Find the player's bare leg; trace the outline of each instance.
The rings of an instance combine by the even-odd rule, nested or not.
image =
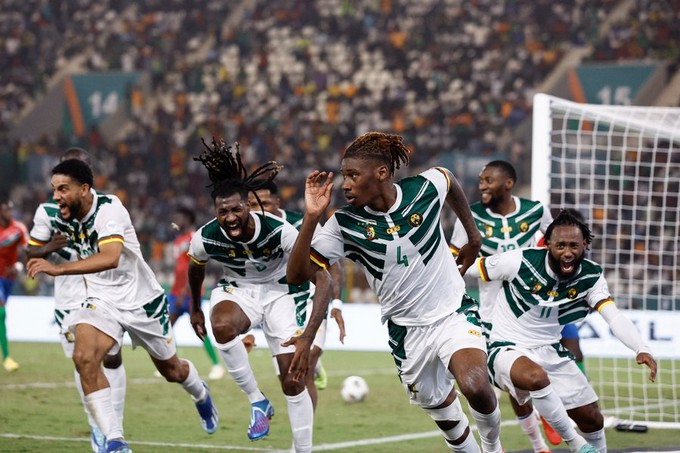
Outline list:
[[[467,399],[472,417],[475,419],[482,444],[482,448],[485,453],[501,452],[502,448],[500,440],[500,420],[501,416],[498,402],[494,391],[489,381],[487,365],[487,354],[480,349],[472,348],[466,348],[457,351],[452,355],[449,368],[455,378],[459,389]]]

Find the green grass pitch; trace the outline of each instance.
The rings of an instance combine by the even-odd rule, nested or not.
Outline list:
[[[153,375],[154,367],[144,351],[125,346],[123,354],[128,380],[124,425],[126,437],[136,453],[157,452],[286,451],[292,444],[285,402],[267,349],[258,348],[251,353],[250,358],[261,388],[273,402],[276,411],[268,438],[251,443],[246,436],[249,415],[248,400],[228,376],[217,382],[210,382],[213,398],[220,413],[219,430],[211,436],[203,432],[190,397],[178,385],[166,383]],[[390,354],[383,352],[327,351],[322,359],[329,376],[328,388],[319,392],[319,405],[316,412],[314,434],[315,451],[382,452],[448,452],[434,424],[424,412],[410,405],[400,386]],[[10,374],[0,370],[0,452],[89,452],[88,426],[73,381],[73,363],[64,357],[58,343],[12,343],[12,356],[22,365],[19,370]],[[677,430],[651,429],[645,434],[606,431],[610,451],[625,449],[667,449],[680,447],[680,435]],[[505,395],[501,400],[503,417],[502,441],[506,452],[530,450],[529,441],[517,425]],[[339,392],[342,379],[353,374],[364,376],[370,387],[370,394],[364,402],[353,404],[343,402]],[[209,362],[202,348],[179,347],[179,356],[191,359],[204,376],[209,371]],[[563,443],[552,451],[569,451]]]

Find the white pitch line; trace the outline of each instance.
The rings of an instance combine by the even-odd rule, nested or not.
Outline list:
[[[428,431],[417,433],[405,434],[375,438],[361,439],[353,441],[348,441],[315,445],[312,451],[329,451],[356,447],[391,443],[409,440],[414,440],[441,436],[441,431]],[[181,443],[177,443],[146,441],[128,441],[131,446],[138,445],[151,446],[181,449],[185,448],[204,449],[212,451],[217,450],[237,450],[272,453],[283,452],[289,451],[289,449],[270,449],[232,445],[226,445]],[[41,436],[24,434],[6,433],[0,433],[0,438],[44,440],[49,441],[80,442],[89,442],[89,438],[81,438],[50,436]],[[518,425],[516,420],[502,421],[501,426]],[[476,430],[476,425],[471,425],[471,430]]]
[[[72,380],[68,382],[38,382],[18,384],[0,384],[0,391],[5,390],[36,389],[72,388],[76,386]],[[351,374],[364,376],[393,374],[397,375],[395,369],[389,368],[383,368],[381,369],[349,370],[343,370],[331,371],[327,373],[329,377],[346,376]],[[130,378],[127,383],[138,384],[155,384],[159,382],[164,382],[162,378]]]
[[[231,445],[200,444],[182,443],[155,442],[151,441],[127,441],[132,446],[137,445],[152,446],[183,449],[187,448],[206,449],[211,451],[218,450],[236,450],[262,452],[272,452],[274,451],[263,448],[250,447]],[[0,433],[0,438],[17,439],[26,439],[37,440],[54,441],[75,442],[82,443],[84,442],[89,443],[91,439],[87,438],[59,437],[60,436],[42,436],[21,434],[9,433]]]

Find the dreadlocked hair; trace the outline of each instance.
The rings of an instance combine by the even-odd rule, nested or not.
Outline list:
[[[247,198],[248,192],[253,192],[259,203],[261,203],[255,191],[261,188],[270,181],[274,179],[283,166],[274,161],[270,161],[257,168],[249,174],[241,159],[238,142],[231,146],[227,146],[221,138],[218,142],[214,137],[210,146],[201,138],[203,144],[205,148],[201,155],[192,159],[202,163],[208,171],[208,176],[212,183],[206,187],[213,187],[211,195],[214,201],[216,197],[225,197],[238,193]]]
[[[409,163],[409,151],[403,143],[403,139],[400,135],[389,134],[378,132],[367,132],[357,138],[349,145],[344,154],[343,158],[375,159],[387,165],[390,171],[390,175],[394,175],[396,169],[399,169],[402,163],[407,167]]]
[[[580,213],[575,213],[569,210],[563,209],[547,228],[544,235],[546,241],[549,241],[554,228],[558,226],[577,226],[581,231],[587,245],[591,244],[594,237],[590,229],[582,220]]]

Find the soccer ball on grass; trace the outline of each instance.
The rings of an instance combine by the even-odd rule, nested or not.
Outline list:
[[[361,376],[348,376],[343,382],[341,390],[341,395],[344,401],[351,403],[359,402],[364,400],[369,392],[369,388],[367,383]]]

